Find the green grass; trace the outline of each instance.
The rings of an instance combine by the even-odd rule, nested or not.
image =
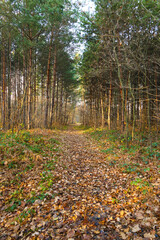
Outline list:
[[[0,133],[0,168],[6,172],[5,177],[0,183],[0,189],[8,188],[8,194],[4,200],[5,204],[5,211],[13,214],[17,211],[20,211],[20,213],[16,221],[22,223],[30,216],[35,214],[32,208],[32,204],[37,200],[42,200],[42,201],[46,198],[52,198],[56,197],[47,191],[52,192],[52,187],[56,180],[54,173],[56,165],[58,159],[55,155],[55,152],[59,151],[59,147],[60,143],[55,137],[54,139],[52,132],[48,134],[43,135],[33,131],[21,131],[23,132],[15,133],[8,132],[4,133]],[[30,205],[31,209],[22,211],[21,210],[21,204],[25,204]],[[31,187],[27,189],[23,187],[27,185],[27,181],[29,181],[29,184],[33,184],[34,191]],[[31,179],[36,173],[36,178]]]
[[[74,129],[77,130],[87,130],[92,129],[88,126],[80,125],[74,126]]]
[[[0,134],[1,139],[0,140],[0,150],[1,156],[2,162],[1,160],[0,166],[4,166],[5,160],[9,160],[8,167],[9,168],[17,168],[20,161],[24,159],[26,155],[26,151],[28,151],[31,153],[35,154],[39,154],[46,157],[52,157],[52,152],[54,151],[58,151],[59,149],[58,147],[59,143],[56,139],[52,138],[47,139],[41,135],[34,135],[27,131],[21,131],[23,132],[11,134],[13,133],[9,133],[11,132]]]
[[[147,181],[144,181],[144,180],[140,178],[137,178],[133,181],[131,181],[131,185],[135,185],[136,186],[140,189],[143,188],[151,186],[149,185],[151,184]]]
[[[135,137],[133,142],[130,134],[126,139],[126,135],[121,133],[121,132],[117,130],[99,129],[101,128],[96,129],[90,129],[85,132],[90,135],[94,139],[98,142],[102,152],[108,155],[106,159],[110,166],[118,166],[125,173],[131,174],[129,173],[135,174],[138,176],[141,174],[149,173],[151,169],[148,165],[153,162],[157,167],[159,165],[155,161],[160,161],[160,138],[156,142],[154,136],[152,136],[152,148],[149,146],[148,135],[136,133]],[[117,157],[119,158],[121,162],[118,162]]]
[[[114,153],[114,147],[110,147],[112,148],[108,148],[104,150],[102,149],[101,151],[105,153]]]

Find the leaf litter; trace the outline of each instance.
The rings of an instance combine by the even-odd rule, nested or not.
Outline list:
[[[124,171],[127,167],[120,167],[121,163],[127,162],[127,155],[117,156],[103,152],[96,141],[78,131],[65,131],[35,130],[30,132],[29,139],[31,145],[29,149],[21,143],[22,149],[24,146],[25,152],[22,159],[18,159],[16,150],[13,157],[8,152],[10,159],[7,158],[1,149],[1,162],[7,162],[1,166],[1,176],[0,191],[1,208],[0,233],[1,239],[66,239],[71,240],[82,239],[86,240],[95,239],[159,239],[160,235],[159,194],[159,179],[156,166],[150,164],[150,171],[138,176],[133,172]],[[34,139],[36,135],[40,136],[38,140]],[[41,143],[40,151],[37,145]],[[44,150],[43,145],[47,146]]]

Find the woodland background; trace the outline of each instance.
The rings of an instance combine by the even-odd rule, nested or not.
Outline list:
[[[61,0],[57,1],[42,1],[38,0],[26,1],[6,1],[0,1],[1,16],[0,29],[0,39],[1,43],[0,54],[0,73],[1,77],[0,98],[1,109],[0,118],[1,127],[5,129],[24,128],[28,129],[40,127],[52,128],[57,124],[67,124],[73,122],[76,108],[80,116],[78,121],[85,125],[97,127],[102,126],[111,129],[121,129],[127,136],[131,133],[133,140],[136,127],[140,133],[146,131],[150,134],[153,130],[158,135],[160,118],[159,106],[160,102],[160,41],[159,30],[160,8],[159,1],[148,0],[140,1],[108,1],[100,0],[94,1],[96,10],[89,13],[80,10],[79,4],[75,5],[68,1]],[[73,55],[77,41],[86,45],[82,56],[78,52]]]

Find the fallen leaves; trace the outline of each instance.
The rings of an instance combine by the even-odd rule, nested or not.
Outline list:
[[[2,204],[1,208],[2,216],[0,223],[1,227],[0,234],[2,239],[9,239],[10,235],[12,240],[18,238],[27,239],[37,239],[76,240],[80,239],[84,240],[99,239],[133,239],[141,239],[145,238],[154,239],[159,235],[159,206],[158,189],[159,177],[153,173],[157,170],[151,166],[149,171],[147,170],[143,176],[133,173],[125,158],[126,166],[118,167],[122,160],[121,156],[114,156],[113,149],[110,150],[111,154],[107,150],[108,162],[106,159],[106,152],[101,152],[96,142],[95,142],[76,131],[58,132],[59,147],[59,151],[55,152],[56,145],[52,151],[49,147],[49,157],[38,154],[32,157],[32,162],[29,157],[33,154],[26,152],[25,161],[21,167],[14,161],[8,171],[8,162],[2,166],[1,196]],[[53,140],[55,137],[52,131],[44,130],[40,132],[42,136],[35,141],[43,142],[44,136],[46,143],[50,139],[54,143],[58,140]],[[33,151],[40,151],[39,146],[35,145]],[[44,150],[43,155],[48,154]]]
[[[132,229],[132,232],[135,233],[141,231],[141,229],[137,223]]]
[[[69,229],[67,232],[67,238],[70,239],[74,237],[75,235],[75,231],[73,229]]]
[[[142,220],[144,217],[144,213],[142,212],[136,212],[135,215],[138,220]]]
[[[127,236],[124,232],[120,232],[120,234],[123,240],[124,238],[124,240],[127,239]]]

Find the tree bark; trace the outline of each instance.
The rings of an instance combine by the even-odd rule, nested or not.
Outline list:
[[[4,130],[6,127],[6,65],[5,50],[5,41],[3,36],[3,32],[2,35],[2,125]]]
[[[61,80],[60,93],[60,98],[59,111],[59,122],[61,125],[62,121],[62,117],[63,111],[62,113],[63,101],[63,83]]]
[[[53,29],[52,29],[50,42],[49,51],[48,59],[47,70],[47,81],[46,96],[46,103],[45,116],[45,120],[44,125],[46,129],[48,126],[48,117],[49,101],[49,95],[50,79],[50,71],[51,55],[52,48],[53,34]]]
[[[8,129],[12,128],[11,127],[11,34],[9,31],[9,50],[8,48],[9,52],[9,69],[8,84]]]
[[[64,122],[62,123],[67,124],[68,119],[67,116],[67,101],[68,103],[67,99],[68,101],[68,96],[66,92],[65,100],[65,104],[64,117]]]
[[[29,89],[28,94],[28,129],[31,129],[32,125],[32,49],[30,46],[29,53],[29,87],[28,91]]]
[[[56,122],[58,122],[58,111],[59,103],[58,99],[59,95],[59,80],[57,76],[57,87],[56,91],[57,89],[56,94]]]
[[[26,127],[26,96],[25,98],[26,90],[26,76],[25,71],[26,67],[25,60],[25,51],[23,51],[23,97],[25,97],[23,107],[23,124],[25,129]]]
[[[37,104],[37,91],[36,87],[37,81],[37,67],[36,63],[37,65],[36,60],[36,53],[35,55],[35,63],[34,72],[35,70],[34,75],[34,99],[33,106],[34,120],[34,126],[36,126],[36,114],[37,106],[36,108]]]
[[[101,93],[101,125],[103,129],[104,127],[104,104],[103,93]]]
[[[110,68],[110,81],[109,96],[108,111],[108,127],[110,131],[111,128],[111,108],[112,94],[112,71]]]
[[[41,68],[42,73],[41,71],[41,127],[43,127],[44,123],[43,116],[44,118],[44,80],[43,71]]]
[[[52,126],[53,122],[54,109],[55,103],[55,92],[56,78],[56,74],[57,60],[57,50],[55,45],[54,59],[53,70],[53,79],[52,94],[52,99],[51,114],[51,119],[50,126]]]

